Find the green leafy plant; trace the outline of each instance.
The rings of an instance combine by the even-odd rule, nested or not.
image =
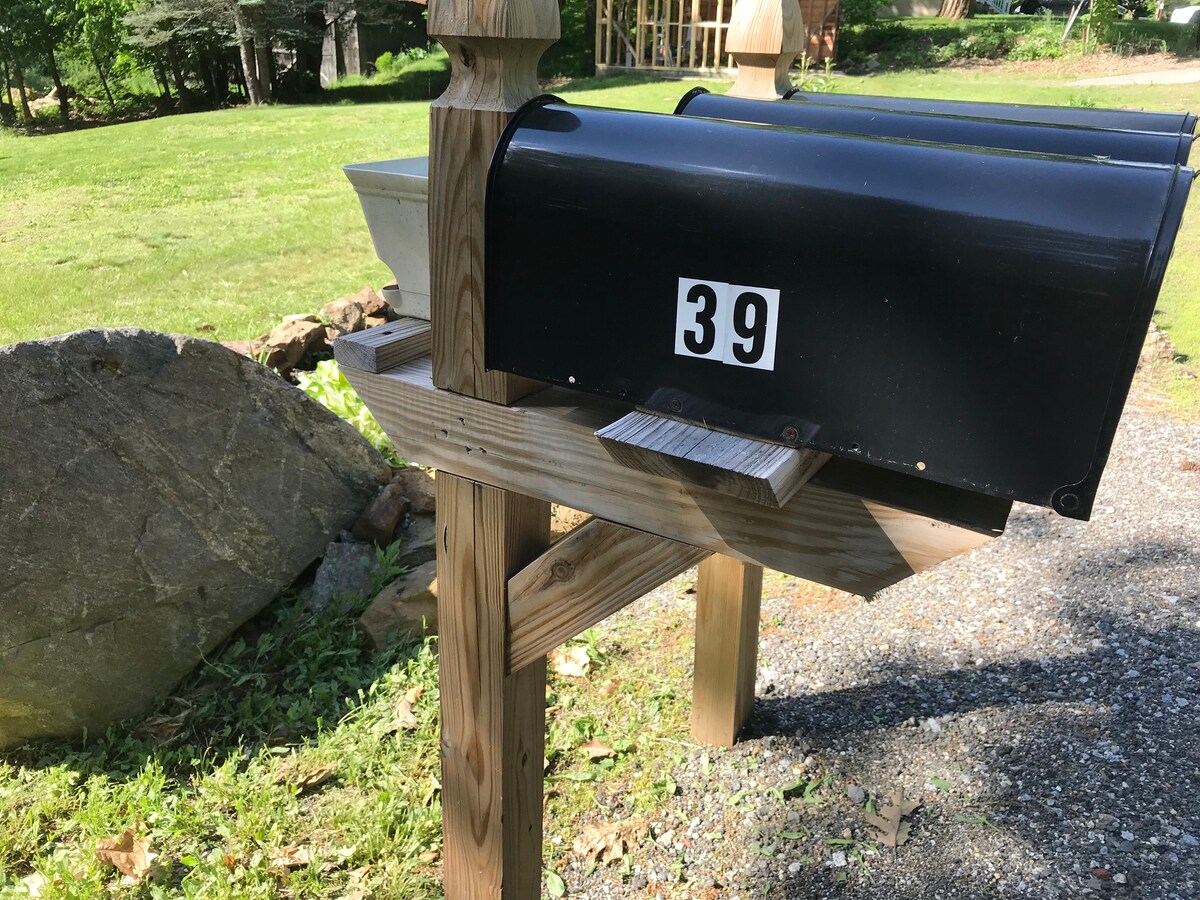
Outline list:
[[[1097,44],[1109,42],[1112,25],[1118,19],[1117,0],[1092,0],[1089,22],[1090,39]]]
[[[399,467],[406,465],[396,452],[394,447],[378,422],[370,412],[341,372],[335,360],[327,360],[319,363],[313,373],[301,373],[298,377],[299,386],[303,391],[349,423],[394,466]]]
[[[400,53],[386,52],[377,57],[374,63],[375,74],[384,77],[393,77],[400,74],[413,63],[427,58],[429,54],[423,47],[414,47]]]

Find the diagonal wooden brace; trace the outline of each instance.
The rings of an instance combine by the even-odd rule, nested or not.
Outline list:
[[[710,555],[709,551],[594,518],[574,530],[508,581],[508,671],[517,671]]]

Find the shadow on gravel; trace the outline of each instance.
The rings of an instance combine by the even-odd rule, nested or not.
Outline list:
[[[881,660],[874,684],[803,695],[758,697],[745,737],[807,734],[815,752],[857,756],[855,763],[903,758],[905,747],[923,741],[946,760],[967,759],[982,762],[980,809],[999,823],[999,830],[1021,840],[1049,859],[1075,859],[1077,884],[1084,887],[1097,860],[1113,872],[1131,872],[1127,886],[1098,882],[1082,892],[1124,897],[1185,898],[1200,896],[1200,813],[1193,798],[1200,781],[1200,590],[1174,573],[1196,572],[1200,549],[1164,540],[1078,558],[1067,576],[1046,582],[1043,637],[1071,633],[1073,646],[1090,646],[1088,652],[935,671],[919,656]],[[952,877],[938,864],[921,883],[887,885],[886,896],[900,900],[937,897],[996,896],[994,883]],[[838,896],[822,871],[807,868],[781,885],[785,897]],[[993,835],[979,828],[974,839],[939,825],[938,843],[986,841]],[[1034,883],[1028,893],[1003,896],[1050,897]],[[1165,593],[1160,586],[1183,583],[1183,594]]]

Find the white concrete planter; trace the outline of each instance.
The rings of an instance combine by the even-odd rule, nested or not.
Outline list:
[[[429,320],[429,294],[430,288],[428,222],[428,157],[416,157],[344,166],[344,171],[358,194],[377,255],[391,271],[396,281],[396,289],[385,289],[384,297],[399,314]]]

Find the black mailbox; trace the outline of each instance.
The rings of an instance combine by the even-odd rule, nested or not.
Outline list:
[[[1024,122],[1184,134],[1194,134],[1197,120],[1196,115],[1147,111],[997,103],[829,93],[814,93],[793,89],[785,95],[787,99],[823,105],[835,105],[932,114],[970,116]]]
[[[1065,516],[1087,518],[1179,225],[1192,175],[1190,169],[930,144],[677,116],[577,107],[542,97],[515,114],[493,157],[486,202],[486,366],[627,401],[720,428],[806,447],[975,492],[1052,507]]]
[[[1187,162],[1192,143],[1190,134],[1022,122],[1002,119],[878,109],[807,102],[762,101],[712,94],[701,87],[687,93],[675,110],[677,114],[801,128],[840,133],[1024,151],[1107,158],[1122,161],[1181,165]]]

